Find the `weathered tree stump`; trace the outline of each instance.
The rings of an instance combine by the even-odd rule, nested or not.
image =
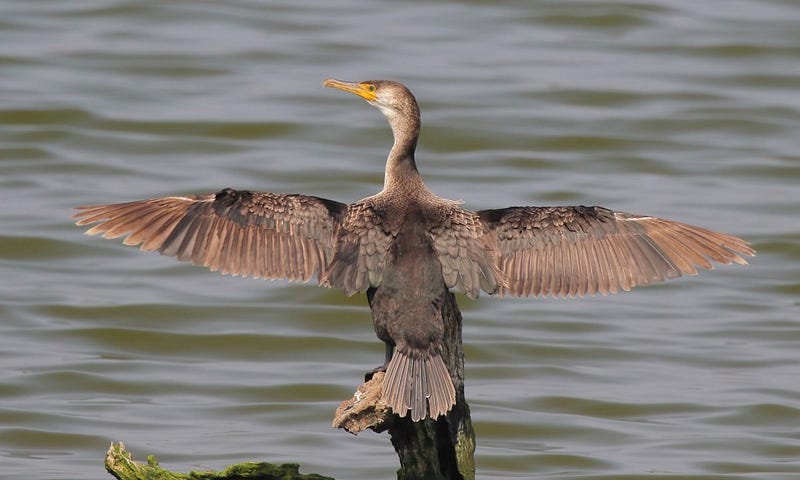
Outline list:
[[[475,440],[469,409],[464,397],[464,361],[462,335],[462,319],[454,294],[447,292],[441,310],[445,325],[445,336],[443,356],[456,389],[456,404],[448,414],[435,420],[429,418],[415,423],[407,416],[402,418],[391,412],[381,398],[382,372],[378,372],[358,388],[353,398],[342,403],[336,413],[333,426],[356,434],[368,428],[378,432],[388,431],[393,445],[400,459],[401,468],[398,472],[398,480],[471,480],[475,478],[474,456]]]

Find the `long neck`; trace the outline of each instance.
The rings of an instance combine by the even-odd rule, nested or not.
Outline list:
[[[394,143],[389,153],[386,164],[384,186],[384,191],[390,191],[398,188],[424,186],[416,165],[414,155],[420,129],[420,121],[418,116],[407,116],[392,112],[385,115],[391,126],[394,137]]]

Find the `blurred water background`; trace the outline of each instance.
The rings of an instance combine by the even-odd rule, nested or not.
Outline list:
[[[800,155],[800,4],[793,0],[471,1],[459,2],[317,1],[81,2],[5,0],[0,9],[0,478],[104,479],[103,456],[110,441],[123,440],[139,459],[153,452],[165,467],[180,470],[215,468],[246,460],[301,463],[302,470],[347,479],[394,478],[398,463],[387,436],[368,432],[356,437],[329,428],[335,406],[351,395],[362,374],[382,362],[383,348],[374,335],[365,299],[315,287],[226,277],[112,242],[84,236],[71,222],[72,206],[213,191],[226,187],[315,194],[345,202],[377,192],[391,135],[381,114],[354,97],[320,87],[323,78],[401,80],[417,94],[424,115],[418,162],[431,190],[476,209],[520,205],[587,204],[684,221],[748,238],[759,252],[748,267],[728,267],[621,295],[580,300],[461,298],[467,362],[467,395],[476,429],[478,478],[605,479],[800,479]]]

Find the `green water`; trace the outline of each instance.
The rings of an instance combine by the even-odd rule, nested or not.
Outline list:
[[[480,2],[341,2],[5,2],[0,8],[0,293],[0,478],[74,479],[109,478],[101,465],[108,442],[121,440],[141,459],[154,452],[165,467],[181,470],[217,468],[239,461],[299,462],[304,470],[346,479],[393,478],[398,462],[386,436],[367,432],[356,438],[328,427],[338,402],[351,396],[363,373],[382,362],[383,347],[375,338],[364,298],[308,286],[225,277],[115,243],[85,236],[70,221],[72,206],[233,187],[314,194],[342,201],[354,201],[379,190],[390,134],[381,115],[356,98],[320,87],[323,78],[392,78],[408,84],[420,100],[424,124],[417,160],[431,190],[477,209],[512,205],[593,204],[693,223],[750,239],[759,253],[747,267],[728,267],[617,296],[579,300],[462,298],[468,399],[476,428],[478,477],[562,479],[800,479],[800,273],[800,4],[790,1]]]

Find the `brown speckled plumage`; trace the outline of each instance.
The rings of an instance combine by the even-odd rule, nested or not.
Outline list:
[[[395,141],[387,159],[384,187],[380,193],[349,205],[313,196],[225,189],[215,194],[166,197],[118,204],[78,207],[77,225],[96,224],[86,232],[109,238],[126,237],[122,243],[172,256],[228,274],[263,278],[308,281],[316,276],[319,284],[342,289],[346,294],[367,293],[377,335],[388,345],[383,395],[392,410],[402,416],[409,413],[414,421],[445,414],[456,401],[451,375],[441,358],[443,327],[438,303],[450,287],[475,298],[481,290],[491,294],[522,296],[576,296],[613,293],[714,267],[711,262],[745,264],[743,256],[755,254],[747,242],[735,237],[668,220],[613,211],[600,207],[517,207],[473,212],[460,208],[456,202],[439,198],[427,189],[417,169],[414,156],[420,125],[419,111],[413,95],[403,85],[390,81],[342,82],[328,79],[324,85],[355,93],[382,111],[391,125]]]

